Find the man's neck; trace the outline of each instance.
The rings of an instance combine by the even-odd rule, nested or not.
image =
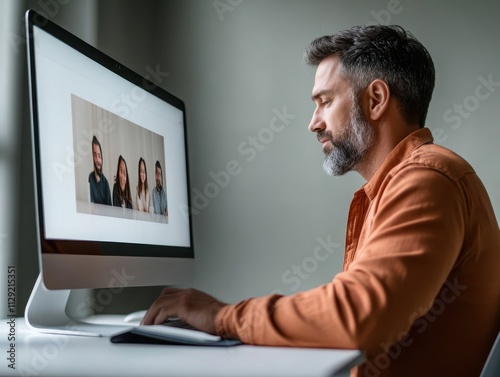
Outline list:
[[[373,145],[369,152],[361,162],[356,165],[355,170],[367,181],[369,181],[384,162],[386,158],[399,143],[409,135],[420,128],[418,125],[413,126],[409,125],[405,125],[404,127],[395,127],[389,132],[381,133],[377,134]]]
[[[96,179],[97,183],[99,183],[101,179],[101,177],[99,173],[95,170],[94,171],[94,175]]]

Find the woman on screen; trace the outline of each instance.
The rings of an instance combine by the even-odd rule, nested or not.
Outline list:
[[[153,208],[149,191],[147,176],[147,171],[146,167],[145,160],[141,157],[138,164],[138,184],[136,190],[136,196],[137,210],[141,211],[153,213]]]
[[[128,171],[126,163],[123,157],[120,154],[118,161],[117,172],[115,178],[115,183],[113,189],[113,206],[117,206],[132,209],[132,201],[130,188],[129,181]]]

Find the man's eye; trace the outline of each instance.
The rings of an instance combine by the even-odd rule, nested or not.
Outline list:
[[[324,106],[329,106],[331,104],[331,100],[325,100],[321,102],[321,105]]]

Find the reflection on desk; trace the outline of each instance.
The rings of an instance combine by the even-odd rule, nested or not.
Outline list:
[[[362,352],[355,350],[340,350],[273,347],[261,347],[245,345],[225,348],[139,344],[113,344],[108,337],[89,337],[43,334],[28,329],[23,318],[15,318],[15,340],[12,347],[6,335],[11,327],[7,319],[0,320],[1,342],[1,352],[5,355],[13,354],[15,370],[8,367],[9,361],[4,358],[0,366],[0,376],[103,376],[231,376],[302,376],[348,376],[350,367],[363,361]]]

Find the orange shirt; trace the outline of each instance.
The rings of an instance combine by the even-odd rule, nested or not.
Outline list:
[[[430,129],[424,128],[411,134],[396,146],[370,181],[355,193],[349,210],[343,271],[335,276],[331,282],[313,289],[287,296],[273,295],[251,299],[223,307],[216,318],[217,332],[223,336],[236,337],[249,344],[283,346],[361,349],[366,353],[366,362],[352,370],[352,376],[419,376],[478,376],[500,327],[500,231],[486,190],[470,165],[451,151],[433,144]]]

